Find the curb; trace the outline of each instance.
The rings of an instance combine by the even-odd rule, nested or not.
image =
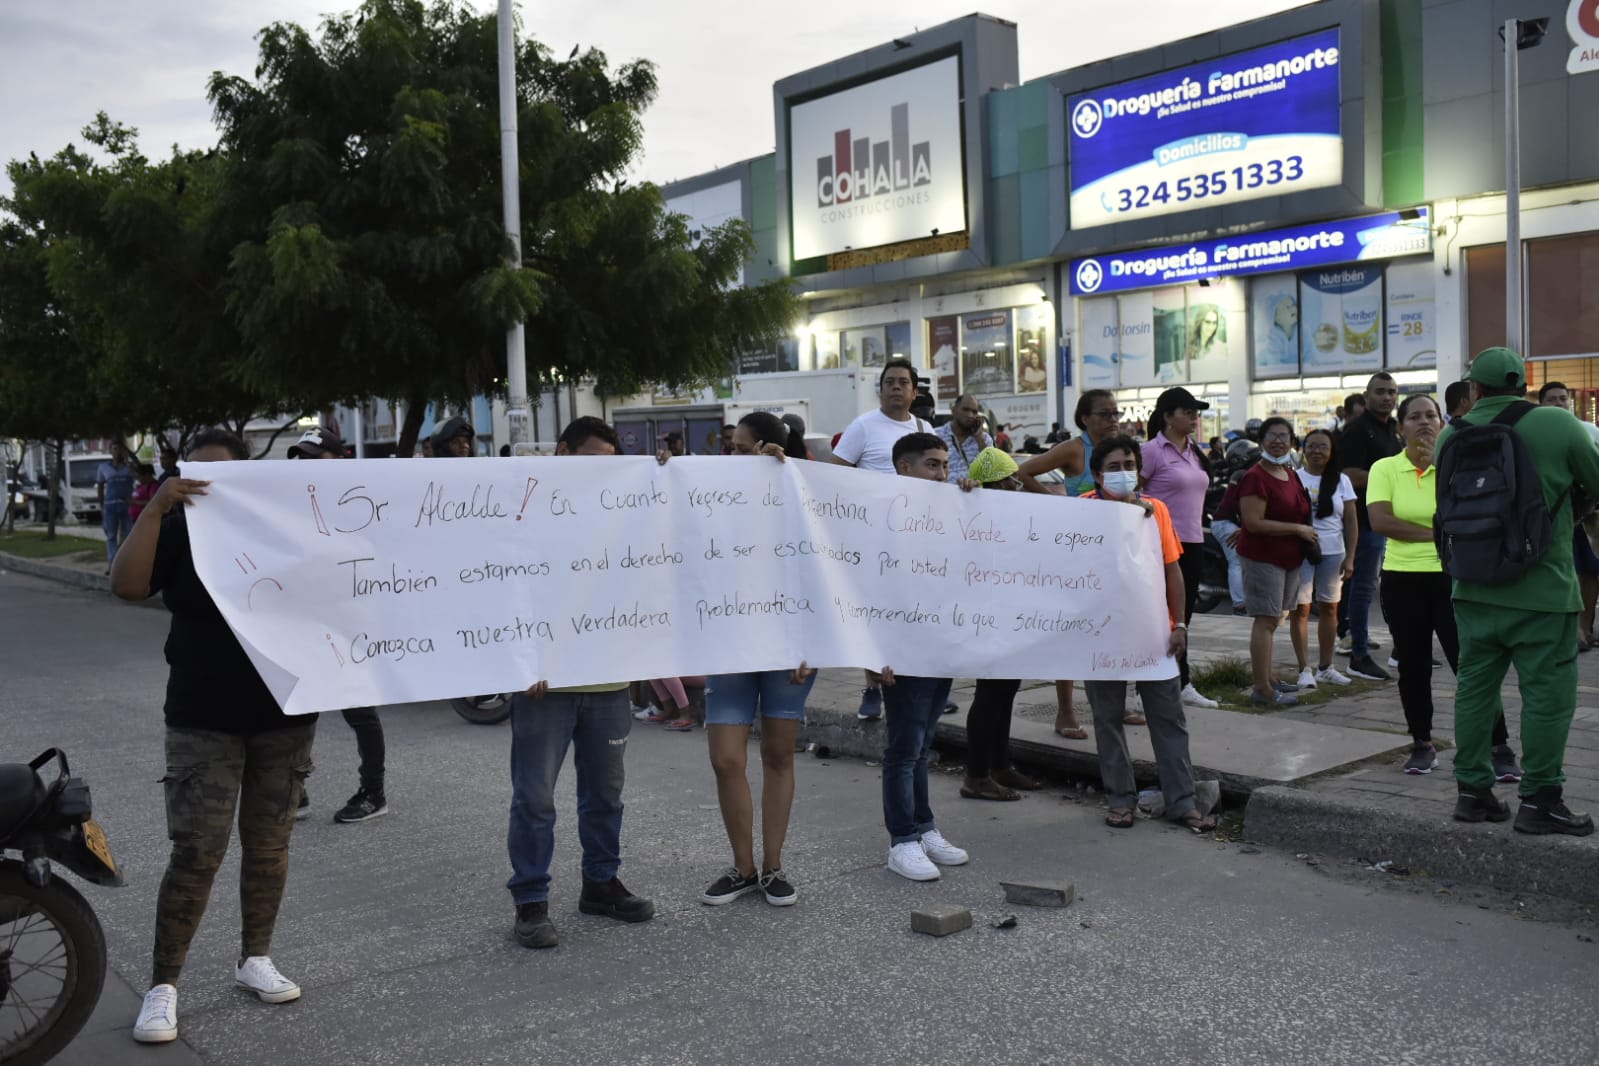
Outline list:
[[[52,580],[84,589],[109,593],[111,588],[110,577],[106,575],[53,564],[0,552],[0,569],[7,569],[31,576]]]
[[[1251,842],[1351,859],[1387,860],[1430,875],[1516,892],[1536,892],[1591,905],[1599,902],[1599,838],[1541,837],[1515,833],[1508,823],[1475,824],[1405,813],[1288,787],[1274,786],[1254,790],[1245,809],[1245,832]]]

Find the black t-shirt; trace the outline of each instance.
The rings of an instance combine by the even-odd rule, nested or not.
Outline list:
[[[205,730],[241,734],[292,727],[302,722],[284,715],[200,580],[194,568],[184,508],[178,507],[163,518],[151,578],[151,593],[160,592],[173,618],[164,650],[170,669],[165,705],[165,721],[169,728]]]
[[[1368,471],[1378,460],[1398,454],[1404,449],[1399,434],[1397,420],[1391,417],[1385,422],[1374,417],[1369,410],[1344,426],[1338,440],[1338,460],[1341,468],[1359,468]],[[1356,489],[1358,526],[1361,531],[1370,531],[1371,527],[1365,500],[1366,492],[1363,486]]]

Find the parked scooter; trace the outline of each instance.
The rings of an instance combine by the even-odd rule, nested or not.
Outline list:
[[[470,697],[455,698],[450,701],[453,708],[462,718],[474,724],[485,725],[497,724],[506,720],[511,715],[512,693],[496,693]]]
[[[55,862],[93,884],[123,886],[103,828],[93,819],[89,787],[81,778],[71,777],[66,755],[53,747],[27,764],[0,764],[0,1062],[12,1066],[33,1066],[50,1060],[76,1036],[92,1013],[100,995],[106,971],[106,947],[101,925],[83,896],[51,866]],[[59,769],[48,785],[39,772],[53,762]]]

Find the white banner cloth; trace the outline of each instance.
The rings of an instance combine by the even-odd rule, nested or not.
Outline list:
[[[888,667],[908,675],[978,678],[1157,679],[1174,676],[1157,525],[1128,505],[958,487],[810,462],[780,462],[768,457],[682,457],[661,466],[642,456],[185,463],[184,475],[214,482],[188,512],[195,569],[285,711],[292,714],[522,689],[541,679],[555,686],[797,667]]]

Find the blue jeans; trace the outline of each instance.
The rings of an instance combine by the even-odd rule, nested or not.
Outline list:
[[[1352,658],[1369,656],[1368,613],[1377,596],[1378,582],[1386,547],[1386,536],[1365,529],[1359,533],[1356,558],[1349,588],[1348,630],[1352,643]]]
[[[1225,520],[1213,520],[1210,527],[1222,550],[1227,562],[1229,592],[1231,601],[1234,606],[1242,605],[1244,601],[1244,588],[1241,559],[1234,544],[1229,544],[1228,537],[1238,532],[1240,528],[1238,524]]]
[[[108,564],[114,562],[115,555],[122,542],[126,540],[131,531],[132,523],[129,513],[129,502],[125,500],[114,501],[108,500],[102,504],[102,525],[106,540],[106,548]]]
[[[517,904],[548,900],[556,815],[554,786],[570,745],[576,774],[578,831],[582,852],[582,875],[589,881],[609,881],[619,870],[625,747],[632,720],[626,688],[612,692],[551,692],[538,701],[519,694],[513,698],[511,768],[513,791],[507,847],[514,872],[507,886]]]
[[[935,828],[928,790],[928,759],[936,727],[952,685],[952,679],[896,676],[894,684],[882,686],[885,727],[885,748],[882,770],[884,820],[893,844],[920,840],[922,834]]]

